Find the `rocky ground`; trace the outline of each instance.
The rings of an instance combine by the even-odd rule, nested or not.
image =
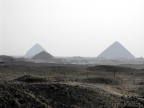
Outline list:
[[[126,67],[113,66],[101,65],[90,67],[92,66],[68,65],[54,65],[50,64],[48,65],[44,64],[44,65],[33,64],[29,65],[21,64],[22,65],[16,64],[6,64],[0,67],[0,108],[144,108],[144,100],[141,100],[144,98],[144,73],[143,69],[137,69]],[[108,92],[96,87],[92,86],[88,86],[87,84],[100,85],[108,88],[119,93],[129,96],[130,97],[119,96]],[[137,99],[141,97],[142,99]]]

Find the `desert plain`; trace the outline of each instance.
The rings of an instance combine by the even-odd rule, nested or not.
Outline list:
[[[28,61],[13,59],[5,57],[7,62],[1,63],[0,68],[0,108],[144,108],[144,64],[113,64],[108,65],[104,64],[69,64],[47,63],[37,63]]]

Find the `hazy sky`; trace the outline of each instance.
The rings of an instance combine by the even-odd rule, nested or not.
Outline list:
[[[25,55],[28,49],[32,47],[34,44],[38,43],[42,46],[51,54],[55,56],[78,56],[95,57],[97,56],[110,45],[114,42],[118,41],[130,51],[134,56],[139,57],[142,55],[144,56],[144,0],[0,0],[0,55],[4,54],[7,55]]]

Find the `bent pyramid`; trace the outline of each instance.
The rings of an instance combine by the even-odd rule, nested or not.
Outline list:
[[[43,51],[47,51],[41,46],[42,45],[36,44],[30,49],[29,49],[25,55],[26,58],[30,58]]]
[[[34,56],[33,59],[46,60],[53,60],[54,58],[52,55],[44,51],[43,51],[39,53]]]
[[[113,59],[134,59],[135,57],[124,47],[118,42],[117,41],[115,42],[105,50],[98,56],[98,58]]]

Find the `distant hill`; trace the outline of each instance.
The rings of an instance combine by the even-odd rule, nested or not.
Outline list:
[[[45,60],[51,60],[55,59],[52,55],[44,51],[41,52],[35,55],[32,59]]]
[[[7,64],[11,63],[16,59],[14,57],[3,55],[1,55],[0,58],[0,62],[3,62]]]
[[[26,58],[31,58],[37,54],[43,51],[47,51],[41,46],[42,45],[36,44],[31,48],[29,49],[25,55]]]
[[[100,54],[97,58],[112,59],[134,59],[135,57],[123,46],[118,42],[117,41],[115,42]]]

